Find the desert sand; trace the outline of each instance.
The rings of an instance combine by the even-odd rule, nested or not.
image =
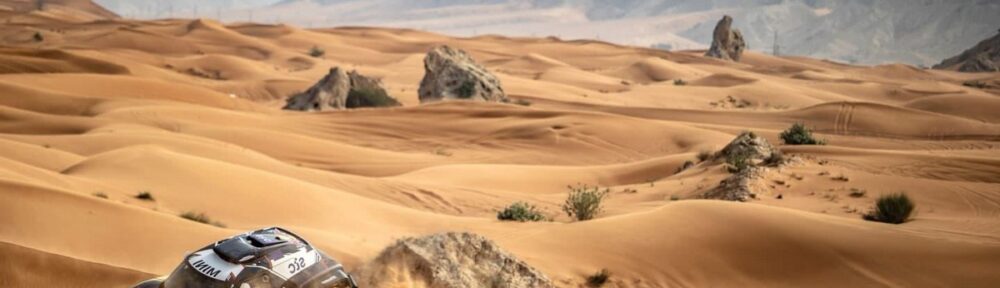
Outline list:
[[[42,12],[14,12],[19,1],[2,1],[0,12],[0,233],[0,287],[125,287],[146,278],[171,272],[185,254],[215,240],[247,230],[276,225],[296,231],[352,269],[364,264],[397,238],[447,231],[469,231],[488,237],[565,288],[583,285],[586,276],[606,267],[612,274],[610,287],[996,287],[1000,273],[1000,94],[961,85],[971,79],[998,79],[998,74],[923,70],[905,65],[853,66],[815,59],[749,53],[738,63],[701,57],[704,51],[669,52],[590,41],[490,36],[459,38],[411,30],[351,27],[309,30],[291,26],[217,22],[204,19],[131,20],[112,18],[86,2],[65,0]],[[767,193],[748,203],[695,199],[728,175],[721,165],[698,165],[675,175],[677,168],[701,151],[717,151],[742,131],[754,131],[777,145],[779,133],[796,121],[813,128],[828,146],[778,146],[801,161],[769,173]],[[417,96],[425,52],[442,43],[465,50],[499,76],[510,98],[531,101],[531,106],[454,101],[420,105]],[[280,110],[285,98],[312,85],[334,65],[380,77],[404,107],[311,113]],[[569,185],[579,183],[611,188],[605,211],[595,220],[575,223],[559,209]],[[915,220],[898,226],[861,220],[878,195],[905,191],[918,204]],[[554,221],[524,223],[498,222],[495,212],[516,200],[540,206]],[[201,212],[226,225],[226,229],[179,218],[183,212]],[[321,59],[307,55],[314,45],[327,51]],[[420,287],[401,276],[395,287]],[[867,190],[865,197],[848,197],[851,188]],[[141,191],[152,193],[154,202],[134,198]]]

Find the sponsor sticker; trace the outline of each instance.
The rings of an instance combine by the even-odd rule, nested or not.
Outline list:
[[[244,268],[242,265],[229,263],[218,256],[210,249],[206,249],[192,254],[188,259],[188,262],[192,268],[204,275],[220,281],[226,281],[230,278],[240,274]]]
[[[312,249],[307,249],[304,247],[294,253],[288,254],[281,258],[272,261],[272,266],[275,273],[287,279],[288,279],[302,271],[318,262],[319,255],[317,251]]]

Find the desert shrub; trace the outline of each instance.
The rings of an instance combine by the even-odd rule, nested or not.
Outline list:
[[[685,80],[681,79],[675,79],[673,82],[674,85],[677,86],[682,86],[687,85],[687,82]]]
[[[44,39],[43,35],[39,32],[35,32],[33,36],[33,40],[37,42],[41,42],[45,40]]]
[[[860,198],[865,196],[867,192],[866,190],[857,188],[851,188],[851,189],[848,195],[849,196],[853,198]]]
[[[593,287],[601,287],[605,285],[608,281],[610,277],[610,272],[605,268],[592,275],[588,276],[586,280],[588,286]]]
[[[742,172],[751,166],[751,158],[749,153],[745,151],[731,153],[727,155],[726,162],[728,165],[729,172],[734,173]]]
[[[562,208],[570,217],[579,221],[583,221],[592,219],[597,215],[602,212],[602,202],[609,193],[610,190],[606,188],[602,190],[599,186],[592,187],[585,185],[579,186],[569,186],[570,192]]]
[[[780,137],[784,142],[785,144],[792,145],[824,145],[825,141],[814,139],[812,133],[804,124],[796,122],[789,129],[784,131],[780,133]]]
[[[316,46],[314,46],[310,49],[309,54],[310,56],[315,58],[319,58],[324,56],[325,54],[325,50]]]
[[[785,158],[783,152],[780,151],[782,150],[774,150],[769,157],[764,160],[765,165],[779,165],[785,163]]]
[[[218,221],[214,221],[208,216],[204,213],[198,212],[189,212],[191,211],[180,214],[180,217],[189,220],[201,223],[211,225],[222,228],[226,227],[224,224]]]
[[[698,152],[696,156],[699,161],[699,162],[703,162],[709,160],[712,156],[714,153],[712,151],[706,150],[702,150]]]
[[[532,104],[533,103],[525,99],[517,99],[514,103],[518,105],[525,106],[531,106]]]
[[[93,194],[93,196],[104,199],[108,199],[108,195],[105,193],[101,192],[97,192]]]
[[[151,193],[147,191],[141,191],[134,197],[137,199],[143,200],[146,201],[155,201],[155,199]]]
[[[456,90],[456,95],[457,93],[458,98],[465,99],[469,99],[474,95],[476,82],[472,80],[467,80],[460,85]]]
[[[537,221],[543,221],[545,218],[539,210],[533,205],[523,202],[515,202],[497,213],[497,219],[503,221],[516,221],[520,222]]]
[[[694,166],[696,164],[692,161],[688,160],[689,161],[686,161],[680,166],[678,168],[675,172],[675,174],[682,172]]]
[[[400,106],[400,103],[395,99],[391,97],[382,89],[351,89],[348,94],[345,105],[348,108],[373,107],[389,107]]]
[[[863,216],[865,220],[894,224],[900,224],[908,221],[915,207],[915,203],[904,193],[898,193],[879,197],[876,201],[874,209]]]

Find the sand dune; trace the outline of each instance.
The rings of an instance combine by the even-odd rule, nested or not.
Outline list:
[[[397,238],[447,231],[469,231],[486,236],[551,277],[559,287],[580,287],[587,276],[605,267],[612,271],[611,287],[870,287],[990,287],[1000,280],[1000,153],[1000,96],[993,90],[962,86],[967,80],[1000,78],[1000,73],[968,75],[950,71],[927,71],[906,65],[854,66],[815,59],[747,53],[740,64],[703,58],[704,51],[670,52],[591,41],[493,36],[459,38],[407,29],[351,27],[311,30],[292,26],[181,19],[138,21],[114,18],[86,1],[51,2],[61,8],[40,12],[1,11],[0,33],[0,242],[0,287],[123,287],[147,276],[168,274],[186,252],[240,231],[278,224],[299,232],[354,271]],[[752,130],[777,145],[779,132],[801,121],[829,143],[824,146],[778,146],[795,162],[762,175],[760,198],[745,204],[695,199],[730,175],[720,162],[699,162],[696,154],[717,151],[741,131]],[[454,101],[420,105],[417,95],[426,50],[441,43],[464,49],[499,77],[507,94],[526,105]],[[284,98],[309,87],[335,65],[379,77],[404,107],[306,113],[283,111]],[[592,221],[574,222],[559,209],[571,184],[599,185],[610,190],[603,215]],[[860,217],[879,195],[904,191],[918,204],[916,219],[901,226],[867,222]],[[529,201],[554,221],[515,223],[495,221],[496,211],[515,201]],[[226,228],[197,223],[178,217],[183,212],[203,212]],[[150,192],[156,201],[136,199],[138,192]],[[326,51],[322,56],[308,55],[313,46]],[[848,196],[857,188],[868,192],[862,197]],[[24,5],[19,1],[0,1],[4,5]],[[687,160],[694,166],[678,172]]]

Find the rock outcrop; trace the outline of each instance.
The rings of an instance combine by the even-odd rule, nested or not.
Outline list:
[[[507,98],[499,80],[482,66],[478,64],[464,51],[446,46],[438,46],[431,50],[424,59],[425,73],[419,88],[419,98],[422,103],[451,99],[461,99],[497,102],[507,102]]]
[[[710,49],[706,52],[705,56],[740,62],[740,57],[747,46],[741,32],[737,29],[731,27],[733,19],[726,14],[718,23],[714,30],[712,43]]]
[[[752,132],[743,132],[735,138],[720,151],[720,156],[728,159],[740,155],[744,155],[750,159],[763,161],[771,157],[776,151],[774,147],[764,138]]]
[[[743,132],[722,149],[717,156],[727,160],[741,158],[746,160],[745,168],[739,170],[720,182],[718,186],[703,194],[701,198],[744,202],[754,199],[766,190],[766,185],[761,183],[760,179],[764,177],[768,168],[762,166],[768,162],[780,157],[781,152],[768,143],[766,139],[752,132]],[[729,167],[733,169],[737,167]]]
[[[380,80],[362,75],[354,71],[346,72],[338,67],[333,67],[325,77],[304,92],[294,95],[287,99],[284,109],[290,110],[309,111],[335,110],[352,108],[373,107],[385,107],[400,106],[399,102],[387,94]]]
[[[402,239],[384,250],[375,260],[364,267],[358,274],[361,287],[414,287],[445,288],[539,287],[556,287],[545,275],[503,250],[491,241],[481,236],[469,233],[442,233],[423,237]]]
[[[1000,32],[997,35],[982,41],[972,48],[967,50],[956,56],[949,58],[934,66],[933,69],[940,69],[955,70],[963,72],[1000,72]]]
[[[767,189],[766,184],[760,183],[769,168],[752,166],[733,174],[721,181],[718,186],[703,194],[701,198],[710,199],[745,202],[755,199]]]

